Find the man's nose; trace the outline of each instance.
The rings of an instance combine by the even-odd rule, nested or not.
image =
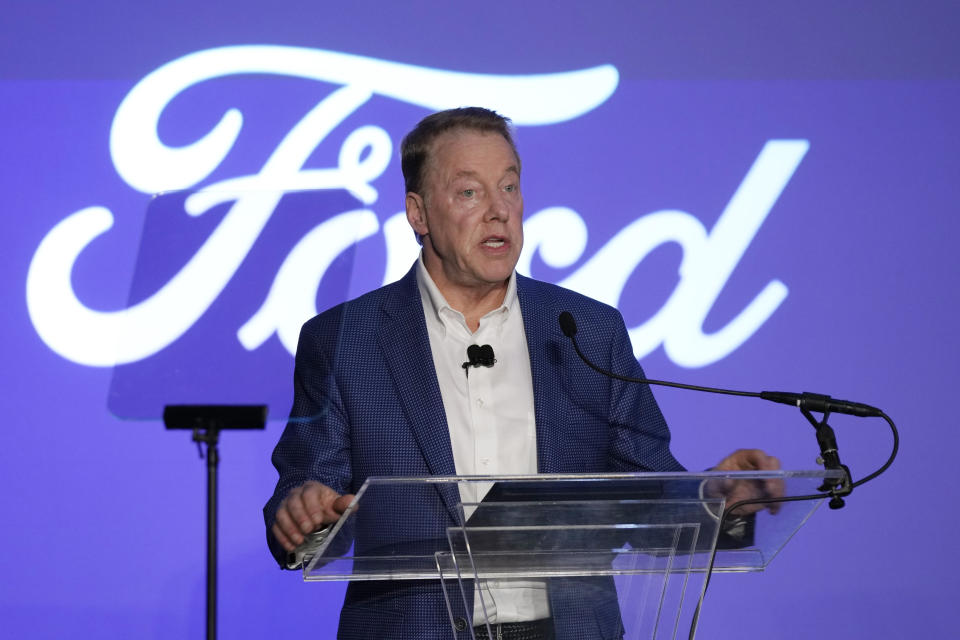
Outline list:
[[[491,220],[509,221],[510,216],[510,205],[507,200],[507,193],[496,192],[491,198],[488,204],[486,219]]]

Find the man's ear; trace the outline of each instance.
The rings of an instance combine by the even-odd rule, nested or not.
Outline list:
[[[429,230],[425,210],[424,201],[420,194],[412,192],[407,192],[405,202],[406,215],[408,222],[418,236],[424,236],[429,234]]]

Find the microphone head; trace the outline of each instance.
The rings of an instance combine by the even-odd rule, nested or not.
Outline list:
[[[481,347],[476,344],[472,344],[467,347],[467,356],[470,364],[474,364],[478,362],[481,356]]]
[[[487,367],[492,367],[496,361],[492,345],[486,344],[479,347],[479,365]]]
[[[558,320],[562,331],[565,336],[569,338],[573,338],[577,332],[577,326],[574,317],[568,311],[564,311],[559,314]]]

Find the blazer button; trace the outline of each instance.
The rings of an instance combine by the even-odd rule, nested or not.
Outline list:
[[[454,622],[455,628],[458,631],[462,631],[466,630],[467,626],[467,621],[462,617],[457,617]]]

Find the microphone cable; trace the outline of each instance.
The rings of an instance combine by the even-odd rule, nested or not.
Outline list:
[[[820,489],[829,489],[818,493],[796,496],[744,499],[725,507],[718,526],[718,532],[722,532],[729,516],[736,510],[748,505],[756,505],[830,499],[829,506],[833,509],[841,508],[844,504],[842,497],[850,494],[853,489],[875,479],[891,466],[899,451],[899,433],[893,420],[880,409],[865,404],[834,399],[829,396],[805,392],[800,394],[785,392],[757,392],[734,390],[644,378],[636,378],[617,374],[598,367],[583,354],[576,339],[577,327],[572,314],[563,310],[557,319],[564,335],[570,339],[579,358],[593,370],[610,378],[630,383],[649,384],[733,396],[754,397],[784,404],[796,405],[817,431],[817,437],[825,467],[843,471],[845,476],[839,485],[824,485]],[[848,467],[840,463],[833,431],[826,422],[830,412],[847,414],[862,417],[880,417],[887,423],[891,430],[893,442],[891,452],[886,461],[877,469],[854,483]],[[701,606],[711,581],[717,550],[715,544],[706,571],[705,583],[693,615],[688,639],[694,638],[701,611]],[[811,415],[813,411],[824,414],[819,422]]]

